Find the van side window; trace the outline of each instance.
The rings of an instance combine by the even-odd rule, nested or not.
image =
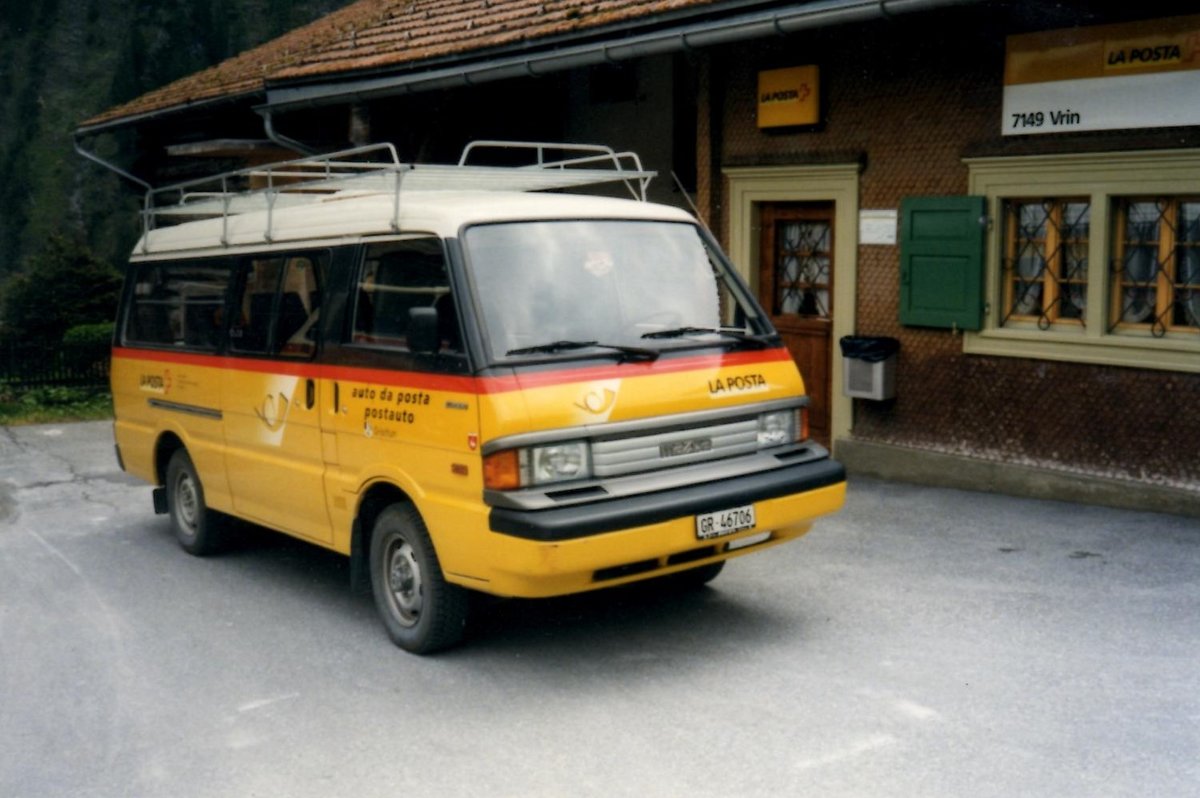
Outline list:
[[[141,264],[137,268],[131,308],[125,327],[124,340],[129,343],[182,348],[203,351],[215,351],[219,346],[223,323],[226,293],[232,270],[232,262],[227,259],[215,260]]]
[[[231,349],[236,352],[302,358],[310,358],[315,354],[323,283],[328,258],[324,255],[286,255],[253,258],[245,262],[240,294],[233,303],[234,318],[230,328]]]
[[[462,345],[457,315],[451,292],[442,248],[439,239],[431,237],[376,245],[368,249],[356,286],[352,340],[356,343],[403,349],[408,349],[407,334],[410,310],[419,306],[437,309],[441,353],[462,353]]]

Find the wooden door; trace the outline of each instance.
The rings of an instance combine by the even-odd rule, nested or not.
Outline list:
[[[761,206],[760,275],[760,299],[797,364],[810,399],[809,420],[811,438],[828,447],[830,443],[834,266],[834,204],[829,203],[766,203]]]

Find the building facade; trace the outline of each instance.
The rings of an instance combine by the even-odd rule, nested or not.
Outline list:
[[[825,376],[835,449],[860,469],[891,475],[914,473],[953,484],[1000,484],[1040,495],[1075,494],[1095,498],[1103,486],[1120,494],[1124,482],[1194,492],[1200,484],[1195,442],[1200,440],[1200,330],[1197,241],[1200,226],[1200,127],[1172,123],[1170,104],[1195,102],[1195,89],[1160,88],[1160,78],[1186,72],[1199,85],[1198,16],[1058,28],[1035,34],[1042,58],[1052,62],[1088,39],[1101,59],[1177,44],[1188,70],[1156,72],[1149,66],[1135,76],[1147,92],[1164,92],[1166,126],[1145,118],[1100,124],[1146,124],[1146,128],[1026,129],[1006,96],[1005,75],[1037,19],[1015,19],[985,7],[942,11],[957,35],[931,42],[922,16],[887,20],[714,51],[704,65],[707,100],[698,149],[706,158],[704,203],[725,233],[726,246],[757,283],[765,306],[782,308],[796,272],[795,260],[815,243],[822,263],[807,270],[821,302],[805,310],[826,320],[829,338],[821,343],[828,367],[807,367],[806,375]],[[950,299],[974,304],[978,319],[959,324],[920,317],[919,279],[904,227],[921,219],[904,213],[905,204],[978,197],[984,213],[968,212],[967,223],[980,222],[974,242],[982,252],[967,294]],[[759,126],[757,89],[766,72],[809,64],[820,67],[820,118],[815,124],[780,128]],[[845,335],[896,337],[895,398],[876,401],[845,397],[836,340]],[[1047,105],[1037,111],[1047,128],[1052,114],[1083,116],[1068,105]],[[1099,75],[1093,107],[1120,102]],[[957,284],[961,276],[934,270],[930,279]]]

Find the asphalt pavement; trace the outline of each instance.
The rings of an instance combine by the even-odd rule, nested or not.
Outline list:
[[[0,796],[553,796],[1200,796],[1200,520],[855,479],[845,509],[796,542],[732,562],[711,586],[702,590],[620,589],[558,600],[494,602],[482,608],[465,645],[433,657],[417,658],[390,646],[367,595],[351,593],[344,558],[252,528],[228,554],[202,560],[183,553],[151,506],[149,489],[117,470],[108,423],[0,428]]]

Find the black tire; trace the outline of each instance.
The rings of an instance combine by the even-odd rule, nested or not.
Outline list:
[[[697,589],[712,581],[721,573],[727,561],[724,560],[673,574],[667,577],[675,587],[682,590]]]
[[[224,543],[222,520],[216,512],[209,509],[205,503],[203,487],[192,462],[185,449],[179,449],[172,455],[167,467],[166,490],[169,515],[174,533],[180,545],[189,553],[199,556],[213,554],[220,550]]]
[[[468,614],[469,594],[464,588],[445,581],[438,557],[421,517],[412,505],[394,504],[385,509],[375,521],[371,537],[369,558],[372,588],[377,609],[388,635],[397,646],[416,654],[426,654],[452,646],[462,639]]]

